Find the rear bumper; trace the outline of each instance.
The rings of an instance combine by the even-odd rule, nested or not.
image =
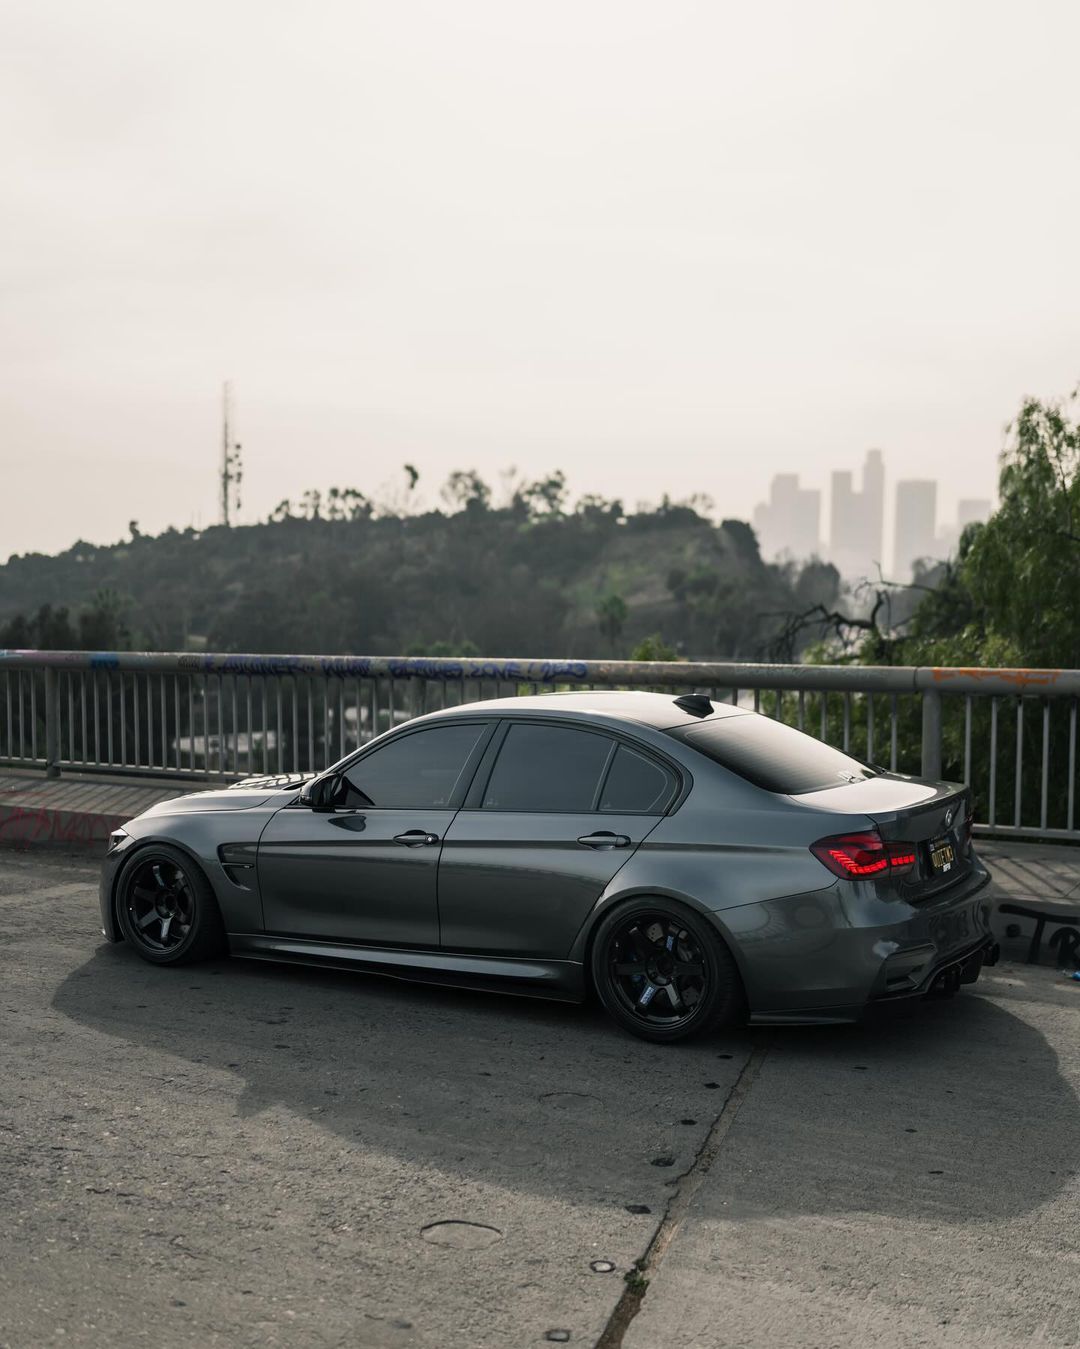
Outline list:
[[[984,966],[995,965],[999,957],[999,944],[991,938],[982,941],[970,950],[936,963],[918,986],[901,992],[893,992],[873,997],[863,1004],[798,1009],[777,1013],[754,1013],[750,1019],[753,1024],[780,1024],[803,1025],[849,1024],[906,1007],[939,993],[946,997],[958,991],[963,984],[976,982]]]
[[[983,966],[995,964],[999,957],[999,945],[992,936],[982,936],[970,946],[944,956],[939,956],[900,976],[886,977],[894,967],[887,960],[869,1001],[874,1004],[908,1000],[925,996],[937,992],[949,993],[956,992],[961,984],[975,982]]]
[[[924,906],[914,906],[860,882],[840,882],[830,890],[722,914],[741,953],[752,1023],[766,1024],[825,1024],[859,1020],[867,1007],[921,998],[947,984],[953,992],[958,984],[976,978],[983,963],[993,963],[996,945],[990,927],[991,905],[984,892],[991,876],[977,860],[969,873],[948,890]]]

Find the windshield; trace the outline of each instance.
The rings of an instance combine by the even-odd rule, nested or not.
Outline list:
[[[753,784],[771,792],[786,794],[798,794],[836,787],[846,782],[864,781],[876,776],[875,772],[857,760],[783,723],[758,714],[748,713],[674,730],[670,733]]]

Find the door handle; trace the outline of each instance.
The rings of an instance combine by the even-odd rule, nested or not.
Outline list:
[[[434,844],[439,842],[439,835],[421,830],[409,830],[394,837],[394,842],[408,847],[415,847]]]
[[[598,850],[627,847],[631,841],[629,836],[614,833],[610,831],[598,831],[591,834],[579,837],[578,842],[583,845]]]

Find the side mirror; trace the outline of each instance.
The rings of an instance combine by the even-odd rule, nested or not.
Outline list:
[[[330,773],[314,779],[305,786],[299,797],[299,804],[318,812],[332,812],[342,795],[343,778],[337,774]]]

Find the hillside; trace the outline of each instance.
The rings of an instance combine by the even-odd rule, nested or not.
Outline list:
[[[835,593],[835,572],[814,563],[800,574],[762,562],[752,530],[737,520],[715,525],[690,507],[669,504],[625,516],[616,502],[586,501],[570,512],[537,509],[523,500],[500,510],[474,499],[458,512],[328,519],[290,514],[260,525],[165,532],[103,547],[80,543],[58,556],[18,555],[0,567],[0,646],[103,646],[116,644],[147,648],[386,654],[478,651],[487,654],[629,655],[640,640],[654,634],[686,656],[749,659],[765,654],[779,615]]]

